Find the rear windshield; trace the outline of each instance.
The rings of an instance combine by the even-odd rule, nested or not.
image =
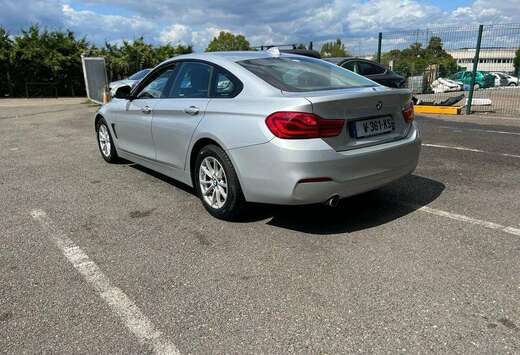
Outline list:
[[[328,90],[357,87],[365,87],[376,86],[377,84],[363,77],[337,66],[321,60],[303,57],[271,57],[267,58],[263,58],[239,61],[238,63],[268,83],[281,90],[291,92],[302,92],[322,90]]]
[[[140,71],[136,73],[135,73],[129,77],[128,78],[128,79],[133,80],[140,80],[145,77],[144,76],[149,73],[151,69],[145,69]]]

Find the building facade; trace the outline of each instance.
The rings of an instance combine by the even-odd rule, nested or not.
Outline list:
[[[510,74],[514,74],[515,69],[513,64],[517,48],[481,48],[479,56],[478,70],[489,72],[502,72]],[[475,48],[460,48],[462,49],[448,50],[446,51],[456,60],[458,65],[468,70],[472,70],[473,66],[473,59],[475,55]]]

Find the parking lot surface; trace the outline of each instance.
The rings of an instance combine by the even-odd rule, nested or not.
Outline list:
[[[346,199],[335,210],[321,206],[299,207],[256,206],[242,223],[223,222],[209,216],[191,189],[164,176],[127,162],[115,165],[105,164],[98,151],[93,126],[95,107],[78,100],[44,100],[36,104],[13,100],[0,102],[0,306],[0,351],[7,353],[296,353],[424,353],[429,352],[511,354],[520,352],[520,120],[472,116],[455,118],[418,117],[424,144],[419,166],[414,174],[376,191]]]

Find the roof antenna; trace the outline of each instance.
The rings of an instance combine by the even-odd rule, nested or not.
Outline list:
[[[280,56],[280,52],[278,47],[271,47],[265,51],[271,56],[274,57],[278,57]]]

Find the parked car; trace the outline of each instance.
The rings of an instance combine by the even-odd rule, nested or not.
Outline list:
[[[489,73],[487,73],[480,71],[476,71],[475,86],[478,88],[489,88],[495,86],[495,77]],[[472,78],[473,76],[471,71],[459,71],[449,78],[453,80],[462,83],[466,88],[471,85]]]
[[[463,90],[463,86],[461,82],[456,81],[444,78],[439,78],[435,80],[434,80],[431,85],[430,85],[433,92],[436,93],[454,92],[461,91]]]
[[[499,73],[497,74],[501,74],[506,78],[507,82],[507,85],[510,86],[518,86],[519,84],[519,78],[508,74],[506,73]]]
[[[301,55],[314,58],[321,59],[321,56],[319,52],[313,50],[303,49],[280,49],[280,52],[285,53]]]
[[[366,77],[382,85],[393,88],[403,88],[407,79],[380,64],[369,60],[352,57],[333,57],[331,58],[323,58],[324,60],[340,66],[344,68]]]
[[[204,206],[213,216],[226,219],[234,218],[242,212],[246,202],[292,205],[323,203],[334,205],[342,198],[378,188],[412,172],[416,168],[421,145],[409,89],[388,89],[354,73],[318,59],[282,53],[249,51],[192,54],[175,57],[159,65],[133,88],[128,85],[118,88],[114,99],[100,108],[94,117],[100,155],[108,162],[114,162],[121,157],[157,171],[194,187]]]
[[[130,76],[126,79],[121,80],[112,82],[109,84],[109,88],[111,96],[114,96],[117,89],[122,86],[126,85],[130,85],[131,86],[145,77],[151,70],[152,69],[148,68],[139,71]]]
[[[494,76],[495,80],[494,86],[497,87],[508,86],[509,82],[508,83],[508,79],[504,74],[496,72],[489,73]]]

